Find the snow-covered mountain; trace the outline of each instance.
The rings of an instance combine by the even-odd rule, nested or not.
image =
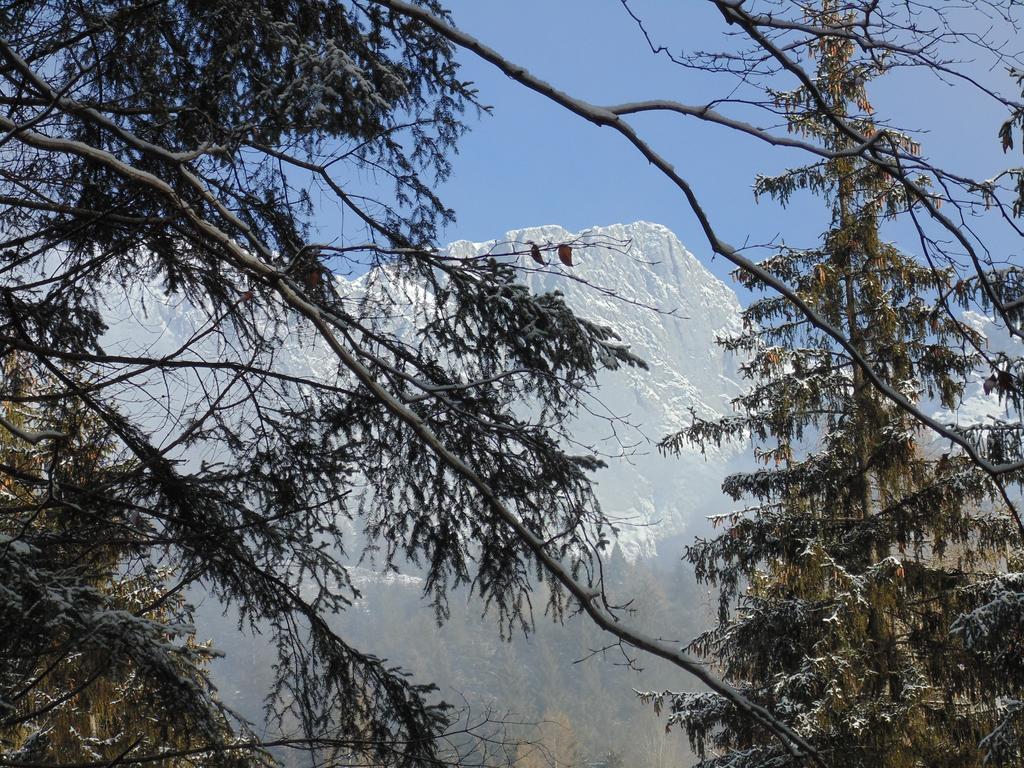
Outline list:
[[[738,330],[740,307],[734,292],[702,266],[667,227],[639,222],[571,233],[556,225],[511,231],[499,239],[483,243],[457,242],[448,247],[455,257],[491,256],[518,260],[519,265],[533,267],[526,243],[533,241],[541,247],[548,266],[524,272],[524,279],[538,292],[558,290],[581,316],[613,327],[633,352],[648,362],[649,370],[626,368],[601,372],[599,394],[572,428],[574,441],[607,454],[608,467],[597,473],[598,495],[606,513],[621,523],[621,543],[626,556],[652,555],[659,541],[683,533],[710,510],[719,510],[724,503],[719,488],[731,452],[711,448],[705,457],[695,449],[675,458],[658,455],[656,441],[686,422],[691,409],[704,418],[727,412],[729,399],[736,394],[735,363],[714,344],[717,335]],[[103,341],[109,352],[157,356],[171,353],[202,330],[206,315],[179,299],[170,302],[158,287],[129,298],[115,292],[104,304],[112,328]],[[332,378],[337,362],[309,330],[277,328],[287,339],[287,350],[277,358],[277,365],[293,374]],[[171,385],[159,409],[143,398],[131,406],[132,391],[125,392],[125,404],[158,431],[175,428],[168,415],[179,411],[173,401],[188,402],[190,392],[202,392],[197,382],[182,380]],[[244,357],[242,342],[215,336],[204,341],[207,357]],[[339,291],[354,298],[367,287],[366,276],[350,280],[339,277]],[[572,244],[574,267],[561,266],[553,248],[562,243]],[[161,392],[168,383],[154,378],[153,386]],[[420,290],[409,285],[410,292],[424,298]],[[188,456],[193,460],[212,456]]]
[[[1006,420],[1011,417],[1008,404],[994,392],[986,394],[983,387],[984,380],[990,375],[991,371],[983,368],[976,371],[975,376],[968,381],[963,400],[954,413],[944,408],[939,410],[935,415],[941,421],[962,427]],[[994,358],[1002,354],[1012,360],[1021,354],[1021,343],[1011,336],[1003,324],[992,317],[969,310],[963,313],[963,321],[981,335],[989,354]],[[938,437],[935,442],[941,442]]]
[[[627,458],[607,458],[609,466],[597,474],[598,496],[606,513],[622,522],[621,543],[627,556],[652,555],[658,541],[680,534],[708,511],[724,504],[719,488],[731,450],[710,448],[705,457],[695,448],[678,457],[659,456],[655,446],[659,439],[688,421],[691,409],[704,418],[728,412],[729,400],[739,391],[734,360],[715,344],[715,337],[739,330],[740,305],[734,292],[705,268],[665,226],[643,222],[570,232],[556,225],[509,231],[500,239],[481,243],[457,242],[448,247],[452,256],[467,257],[489,254],[501,259],[513,252],[524,254],[532,241],[540,246],[547,266],[528,273],[527,282],[537,291],[560,290],[579,315],[613,327],[632,351],[647,362],[650,370],[622,369],[600,374],[599,404],[578,420],[573,438],[611,454],[621,453],[620,442],[633,446]],[[572,267],[562,266],[550,245],[573,244]],[[617,416],[634,426],[613,425],[603,416]],[[521,265],[535,266],[528,255],[519,255]]]

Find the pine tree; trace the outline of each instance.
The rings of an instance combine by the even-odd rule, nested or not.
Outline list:
[[[729,476],[723,490],[745,507],[722,519],[723,533],[686,550],[699,578],[720,588],[719,626],[695,639],[690,648],[714,660],[728,679],[752,699],[770,708],[813,742],[828,766],[981,766],[987,751],[978,745],[1000,720],[1000,697],[1019,691],[1020,681],[969,650],[954,627],[959,617],[979,604],[979,585],[1014,558],[1015,530],[997,511],[988,483],[964,456],[943,453],[925,440],[913,419],[873,388],[861,366],[786,300],[767,296],[743,312],[743,332],[721,343],[746,358],[741,370],[751,386],[733,404],[737,415],[712,422],[699,421],[664,442],[666,449],[750,438],[763,469]],[[827,34],[816,38],[807,54],[816,58],[815,86],[773,94],[791,129],[833,153],[831,158],[756,181],[755,192],[783,203],[805,190],[825,198],[832,218],[818,248],[782,248],[761,265],[798,290],[803,300],[849,339],[859,355],[885,382],[912,402],[953,407],[978,360],[955,343],[966,329],[935,302],[949,291],[950,275],[921,264],[880,237],[885,218],[913,204],[907,192],[879,165],[845,152],[855,142],[831,118],[838,115],[861,134],[914,153],[919,149],[909,137],[874,124],[865,84],[884,72],[884,62],[858,64],[850,40]],[[682,725],[705,766],[776,767],[799,763],[718,695],[672,694],[670,723]],[[853,22],[836,0],[825,0],[807,12],[809,25],[832,30]],[[760,287],[755,279],[737,272],[737,280],[754,291]],[[1019,762],[1020,752],[1012,749],[1001,758]]]
[[[138,548],[130,543],[131,535],[144,536],[141,519],[98,520],[69,499],[54,493],[54,487],[72,487],[94,493],[124,468],[111,461],[110,432],[84,409],[47,408],[45,395],[15,355],[7,355],[2,372],[12,400],[2,408],[6,421],[24,429],[37,420],[58,425],[69,437],[54,454],[0,434],[0,464],[9,469],[0,492],[0,541],[6,550],[2,565],[7,596],[0,617],[6,629],[0,650],[6,660],[0,680],[6,694],[0,708],[0,758],[19,764],[54,764],[103,763],[146,756],[153,765],[165,768],[198,764],[240,766],[264,762],[229,748],[235,737],[225,715],[204,694],[209,688],[205,667],[212,649],[196,640],[189,609],[181,592],[173,589],[173,571],[138,557]]]

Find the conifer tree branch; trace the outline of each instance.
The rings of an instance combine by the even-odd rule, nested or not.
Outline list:
[[[56,430],[39,430],[37,431],[25,429],[17,425],[7,418],[2,414],[0,414],[0,425],[16,438],[32,445],[37,445],[42,442],[49,440],[62,440],[67,438],[66,433]]]
[[[703,665],[669,644],[647,636],[604,611],[598,603],[600,593],[579,583],[558,559],[549,552],[543,540],[534,535],[466,460],[444,444],[421,418],[380,383],[360,359],[360,353],[342,344],[335,332],[335,325],[345,327],[346,322],[301,294],[266,259],[271,257],[270,249],[189,170],[184,160],[151,145],[146,150],[164,155],[178,163],[185,180],[222,216],[245,234],[251,248],[246,248],[212,222],[206,219],[165,180],[122,159],[105,150],[78,141],[47,136],[27,129],[18,135],[21,141],[40,150],[76,154],[101,164],[113,171],[160,194],[193,225],[228,255],[233,264],[254,278],[271,286],[285,302],[313,325],[341,363],[357,377],[383,406],[407,425],[441,462],[477,490],[492,510],[560,584],[572,594],[582,608],[598,626],[633,646],[673,663],[719,693],[774,734],[792,755],[806,757],[823,766],[813,747],[795,731],[766,709],[750,701],[733,688],[710,674]],[[0,130],[12,127],[11,119],[0,115]]]
[[[900,157],[913,160],[913,155],[893,144],[890,150],[891,159],[886,158],[876,145],[867,146],[870,137],[865,137],[845,118],[835,113],[810,74],[760,30],[761,24],[772,28],[774,20],[754,17],[742,9],[742,3],[734,0],[712,0],[715,4],[746,32],[755,43],[770,54],[784,69],[792,74],[811,96],[821,113],[834,127],[839,134],[846,137],[852,145],[865,147],[862,157],[876,165],[904,187],[908,195],[928,210],[929,215],[943,226],[963,247],[971,260],[985,293],[1012,336],[1024,340],[1024,332],[1014,320],[988,275],[975,246],[959,227],[939,210],[935,202],[918,187],[900,168]],[[821,32],[822,37],[828,37],[827,33]],[[1024,535],[1024,522],[1020,530]]]
[[[573,96],[537,77],[470,35],[439,19],[428,11],[400,0],[370,0],[375,3],[421,21],[453,42],[492,64],[509,77],[595,125],[610,128],[624,137],[683,194],[713,252],[725,258],[791,302],[812,324],[839,344],[862,369],[873,386],[897,406],[936,434],[959,446],[996,484],[1024,540],[1024,519],[999,478],[1024,470],[1024,460],[1004,463],[989,462],[972,443],[956,430],[925,413],[883,380],[849,338],[809,306],[791,287],[747,258],[721,238],[691,184],[625,120],[611,109],[594,105]],[[741,13],[736,3],[723,3],[732,14]],[[854,133],[852,138],[862,145],[867,139]],[[842,122],[841,130],[847,134],[851,129]],[[957,232],[957,238],[969,245],[962,233]]]

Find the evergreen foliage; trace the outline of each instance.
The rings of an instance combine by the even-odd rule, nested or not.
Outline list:
[[[502,641],[494,624],[460,593],[452,598],[450,616],[441,627],[422,608],[419,579],[393,580],[360,572],[355,574],[362,596],[357,609],[337,617],[340,631],[361,644],[374,637],[378,652],[407,669],[424,670],[450,697],[470,703],[474,718],[502,722],[522,745],[512,746],[505,757],[520,756],[531,764],[552,765],[553,751],[566,731],[574,732],[579,765],[600,766],[606,763],[643,768],[666,768],[686,762],[688,745],[664,730],[664,723],[627,693],[632,689],[657,686],[674,670],[659,661],[629,663],[625,649],[608,645],[607,637],[580,615],[569,616],[560,624],[539,624],[528,637],[517,631]],[[637,595],[629,604],[630,618],[663,637],[689,637],[708,625],[712,610],[687,565],[669,560],[628,562],[615,552],[604,564],[605,582],[612,600]],[[245,701],[247,691],[259,686],[254,678],[264,668],[271,652],[255,637],[251,649],[231,655],[216,664],[226,686],[243,688],[236,701]],[[466,764],[479,764],[485,750],[475,749]],[[543,600],[544,587],[540,587],[536,599]],[[548,722],[565,718],[561,727]]]
[[[971,633],[1000,599],[1019,600],[1019,579],[999,573],[1019,566],[1019,542],[990,482],[965,456],[936,448],[910,416],[872,387],[863,369],[787,300],[770,297],[754,302],[743,314],[744,332],[721,342],[744,357],[749,390],[733,402],[738,415],[714,422],[699,421],[663,442],[667,449],[750,438],[764,468],[728,477],[723,490],[744,507],[721,521],[723,533],[686,549],[699,577],[720,589],[719,625],[692,642],[691,649],[712,659],[744,694],[775,712],[813,743],[827,766],[979,766],[986,762],[1018,765],[1023,755],[1009,734],[1022,681],[1020,666],[992,662],[1006,649],[989,632]],[[915,261],[879,236],[885,217],[918,204],[880,165],[850,152],[851,138],[837,126],[837,115],[865,135],[916,153],[912,140],[873,121],[865,84],[885,71],[884,58],[871,69],[852,63],[853,42],[840,36],[819,35],[806,53],[816,61],[815,87],[828,101],[822,106],[805,86],[773,94],[793,133],[816,141],[834,156],[774,177],[758,177],[754,191],[784,203],[805,190],[825,198],[832,222],[816,249],[782,248],[759,266],[796,288],[801,299],[845,337],[882,380],[913,403],[956,407],[966,380],[979,364],[963,324],[937,306],[951,288],[952,275]],[[683,727],[706,768],[773,768],[800,763],[717,694],[669,694],[670,723]],[[835,30],[856,20],[840,3],[824,0],[806,11],[808,25]],[[747,288],[760,289],[759,281],[740,271],[736,276]]]
[[[326,620],[359,597],[346,566],[353,527],[382,549],[386,565],[403,556],[421,564],[440,619],[450,587],[469,583],[509,628],[532,622],[531,573],[544,576],[535,550],[493,510],[496,499],[576,575],[587,571],[606,531],[586,475],[599,461],[566,453],[558,433],[600,367],[639,363],[606,327],[575,317],[559,294],[532,295],[509,264],[445,258],[432,239],[451,214],[431,190],[448,172],[464,109],[478,106],[471,86],[459,80],[451,43],[427,26],[372,3],[301,0],[291,2],[87,0],[7,4],[0,8],[0,271],[0,356],[15,356],[44,390],[31,396],[61,414],[83,409],[102,430],[109,471],[75,480],[60,464],[77,425],[38,411],[30,431],[5,418],[1,425],[21,448],[35,446],[33,498],[7,515],[0,568],[5,575],[0,610],[18,630],[0,640],[0,675],[22,680],[18,650],[25,641],[47,648],[55,620],[64,621],[69,654],[121,637],[143,655],[154,686],[168,683],[182,660],[203,650],[165,640],[169,624],[136,616],[111,595],[67,572],[51,550],[38,548],[17,522],[44,507],[94,544],[93,557],[108,569],[121,551],[171,569],[183,590],[196,584],[271,635],[277,654],[265,708],[270,724],[289,729],[278,741],[326,760],[409,766],[435,764],[451,714],[430,685],[416,683],[372,652],[351,646]],[[182,348],[158,354],[127,341],[114,317],[141,326],[148,302],[183,302],[195,323],[195,334]],[[200,679],[184,674],[175,684],[182,715],[202,723],[217,705]],[[288,356],[311,343],[331,347],[337,366],[297,373]],[[364,301],[347,295],[329,275],[372,267],[377,285]],[[315,239],[324,196],[348,218],[328,244]],[[454,447],[469,470],[490,484],[492,499],[437,454],[436,445]],[[400,339],[395,326],[415,314],[421,334]],[[9,376],[0,385],[0,400],[19,403],[18,387]],[[43,614],[22,603],[26,592],[49,597]],[[10,484],[25,482],[20,468],[5,464],[0,471]],[[196,728],[193,738],[214,745],[223,734]],[[548,594],[556,617],[567,601],[555,587]],[[535,417],[521,414],[524,400],[539,404]],[[420,6],[444,18],[440,4],[426,0]],[[123,759],[146,760],[145,743]]]
[[[168,589],[174,573],[140,556],[140,548],[125,543],[142,520],[135,514],[101,517],[83,514],[70,490],[93,489],[114,481],[129,468],[110,463],[111,433],[75,401],[61,402],[56,408],[31,403],[43,395],[12,357],[5,362],[5,380],[17,383],[16,402],[5,405],[6,420],[23,427],[42,420],[76,436],[53,454],[37,448],[27,448],[7,435],[0,442],[0,463],[8,469],[0,498],[0,538],[5,550],[1,566],[6,599],[0,605],[2,685],[7,694],[0,703],[0,748],[12,763],[108,763],[134,752],[181,755],[154,762],[160,766],[194,765],[198,754],[207,765],[252,765],[263,761],[231,753],[234,736],[225,713],[213,697],[205,668],[211,649],[195,640],[189,609],[180,591]],[[212,754],[196,748],[218,747]]]
[[[161,714],[174,699],[173,728],[203,762],[240,752],[205,678],[180,591],[200,587],[269,635],[275,653],[265,715],[284,735],[275,742],[319,763],[423,766],[456,759],[441,748],[452,715],[435,690],[347,639],[333,620],[360,598],[347,561],[356,529],[388,568],[405,558],[421,566],[437,620],[446,619],[451,588],[468,585],[492,609],[504,631],[530,627],[537,594],[560,619],[570,599],[609,633],[718,685],[677,648],[629,627],[606,599],[596,557],[609,541],[587,477],[599,460],[566,452],[565,425],[601,367],[640,364],[606,327],[576,317],[559,294],[533,295],[509,263],[444,256],[433,240],[452,215],[432,189],[448,176],[465,109],[483,109],[454,61],[457,44],[479,52],[511,76],[596,124],[618,130],[686,195],[717,254],[745,263],[714,231],[688,183],[632,129],[631,113],[665,109],[717,121],[715,110],[660,103],[596,107],[556,90],[455,29],[437,0],[78,0],[17,1],[0,6],[0,312],[1,404],[31,407],[31,417],[0,411],[12,459],[0,465],[4,501],[0,567],[0,667],[4,762],[39,766],[56,742],[59,761],[160,762],[177,738],[139,726],[135,737],[56,719],[60,740],[45,737],[62,703],[103,702],[128,681]],[[725,490],[752,505],[728,520],[726,533],[689,550],[699,575],[722,587],[721,625],[696,641],[764,711],[725,689],[673,697],[673,713],[711,765],[784,765],[794,760],[759,729],[808,754],[799,736],[772,718],[775,711],[837,765],[963,765],[1020,759],[1020,584],[1012,535],[988,480],[961,454],[933,455],[908,415],[880,396],[864,370],[786,300],[768,298],[748,310],[746,331],[725,344],[750,356],[744,372],[756,386],[737,401],[736,418],[692,426],[665,447],[754,436],[766,468],[732,477]],[[863,3],[858,20],[829,0],[809,12],[818,86],[775,95],[771,110],[786,113],[792,131],[833,153],[831,159],[756,183],[758,192],[784,202],[806,190],[826,196],[834,221],[818,249],[785,249],[743,278],[753,288],[780,277],[869,364],[871,375],[914,402],[954,405],[977,359],[971,331],[934,304],[974,292],[1018,318],[1019,278],[1012,269],[963,283],[938,267],[925,269],[880,239],[883,218],[929,201],[924,179],[902,187],[878,167],[916,152],[910,139],[873,122],[863,85],[886,68],[886,56],[939,68],[943,61],[901,45],[875,1]],[[114,318],[141,321],[150,302],[183,302],[196,324],[182,348],[158,352],[118,338]],[[727,21],[752,37],[756,50],[731,59],[746,77],[788,61],[758,30],[807,29],[766,14],[754,19],[740,1],[714,0]],[[993,463],[1020,456],[1019,424],[969,434]],[[309,372],[290,356],[305,345],[329,346],[336,366]],[[999,359],[992,386],[1016,404],[1019,362]],[[859,27],[871,44],[871,66],[851,62],[851,37],[818,32]],[[41,666],[83,683],[66,697],[34,684]],[[371,289],[350,295],[330,274],[370,268]],[[916,5],[906,6],[909,41],[921,42]],[[854,148],[841,118],[872,140]],[[565,267],[573,265],[570,243],[551,244]],[[770,132],[729,120],[731,126],[776,143]],[[250,743],[243,759],[263,760],[262,743]],[[1007,148],[1020,121],[1012,119],[1001,135]],[[395,329],[412,318],[419,333],[402,336]]]

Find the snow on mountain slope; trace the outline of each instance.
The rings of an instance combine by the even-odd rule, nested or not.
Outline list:
[[[538,292],[559,290],[579,315],[613,327],[634,352],[649,364],[649,370],[625,368],[600,373],[597,400],[574,426],[573,440],[608,454],[608,467],[597,474],[598,496],[607,514],[623,523],[621,541],[626,556],[653,555],[658,541],[687,531],[698,517],[724,504],[719,487],[732,449],[710,450],[706,458],[695,449],[679,457],[661,457],[654,446],[659,439],[688,421],[690,408],[705,418],[727,412],[729,399],[738,392],[734,363],[714,343],[716,336],[738,330],[740,306],[732,290],[706,270],[665,226],[639,222],[571,233],[556,225],[511,231],[503,239],[482,243],[456,242],[448,250],[455,257],[487,255],[518,260],[522,266],[535,266],[528,255],[509,256],[528,250],[530,239],[545,248],[546,268],[524,273],[524,279]],[[201,330],[207,316],[180,299],[168,300],[157,287],[126,300],[115,292],[104,304],[111,327],[103,342],[110,353],[168,355]],[[126,391],[124,404],[158,431],[174,429],[174,414],[185,410],[187,418],[201,412],[199,405],[182,405],[204,390],[199,382],[185,379],[150,382],[166,399],[155,405]],[[277,357],[277,365],[296,375],[311,374],[326,381],[337,376],[337,363],[309,329],[275,329],[288,342],[285,352]],[[206,357],[245,359],[246,353],[242,341],[214,336],[204,341]],[[560,266],[552,247],[573,242],[575,267]],[[354,298],[367,288],[365,277],[349,281],[338,278],[340,291]],[[411,317],[393,319],[399,332],[411,332]],[[405,286],[411,297],[429,301],[417,286]],[[615,458],[623,452],[621,442],[630,447],[625,458]],[[610,421],[607,416],[614,414],[627,423]],[[191,460],[217,458],[190,454]]]
[[[604,371],[599,377],[599,405],[593,410],[622,417],[636,428],[619,430],[619,439],[635,445],[629,458],[608,458],[608,467],[597,474],[598,496],[606,513],[623,523],[620,540],[626,556],[653,555],[658,541],[681,533],[706,511],[719,508],[723,502],[719,487],[732,449],[709,449],[706,458],[695,448],[678,457],[661,457],[654,448],[657,440],[687,422],[691,408],[702,418],[727,413],[729,400],[738,393],[734,361],[715,344],[716,336],[738,331],[740,306],[733,291],[701,265],[670,230],[657,224],[638,222],[571,233],[556,225],[510,231],[502,239],[483,243],[456,242],[448,250],[455,257],[487,255],[519,259],[523,265],[533,265],[528,255],[508,257],[508,253],[527,251],[531,240],[541,246],[548,267],[529,273],[527,281],[535,291],[562,291],[568,304],[582,316],[611,326],[651,368]],[[621,452],[606,419],[584,414],[577,423],[573,438],[611,454]],[[548,245],[574,243],[573,268],[563,267]]]
[[[961,427],[1008,420],[1012,418],[1008,403],[999,397],[998,392],[994,391],[988,394],[984,393],[983,382],[992,372],[983,368],[976,371],[974,377],[969,380],[960,406],[953,412],[943,408],[935,414],[941,421]],[[1011,336],[1003,324],[988,316],[969,310],[963,313],[963,321],[983,336],[989,354],[996,359],[1001,353],[1012,359],[1021,354],[1021,343]],[[937,437],[935,442],[942,442]]]

